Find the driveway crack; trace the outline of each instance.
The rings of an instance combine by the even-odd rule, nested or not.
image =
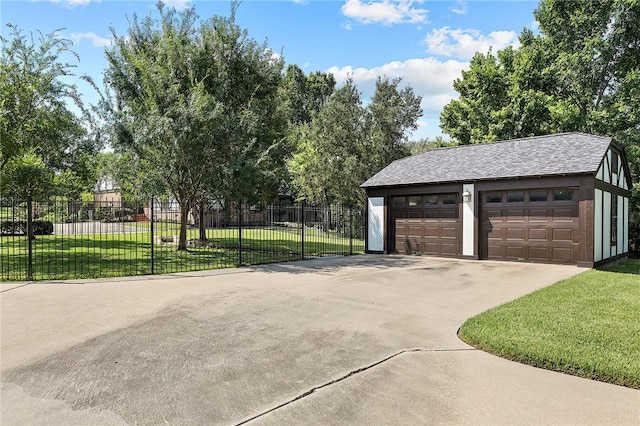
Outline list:
[[[474,348],[438,349],[412,348],[414,349],[404,349],[375,362],[360,368],[353,370],[342,376],[318,386],[314,387],[307,391],[270,409],[264,411],[240,422],[235,425],[238,426],[246,424],[306,397],[321,389],[338,383],[358,374],[373,368],[392,359],[404,354],[422,352],[451,352],[474,351],[478,349]]]

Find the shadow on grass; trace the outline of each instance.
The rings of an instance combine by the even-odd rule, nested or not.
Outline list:
[[[614,266],[599,268],[598,269],[603,271],[620,273],[629,274],[640,275],[640,259],[629,259]]]

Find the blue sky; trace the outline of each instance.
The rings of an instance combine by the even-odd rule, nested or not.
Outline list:
[[[312,0],[275,1],[244,0],[237,14],[237,23],[249,31],[250,36],[260,41],[266,40],[274,51],[282,54],[286,62],[297,64],[306,71],[332,71],[340,83],[349,75],[353,77],[366,102],[372,93],[377,76],[400,77],[422,97],[424,114],[412,139],[441,135],[438,118],[443,105],[456,96],[452,83],[468,65],[475,51],[485,52],[491,47],[495,51],[518,43],[517,36],[524,27],[535,29],[533,11],[538,3],[534,1],[471,1],[359,0],[326,1]],[[41,30],[44,34],[61,28],[60,34],[74,41],[74,49],[81,57],[77,63],[77,74],[88,74],[98,82],[106,65],[104,49],[110,47],[110,26],[120,35],[124,35],[128,26],[127,16],[155,14],[155,1],[62,0],[21,1],[1,0],[0,5],[0,18],[3,36],[7,34],[6,22],[16,24],[25,31]],[[216,15],[228,15],[231,6],[228,1],[171,0],[164,3],[177,8],[194,6],[201,19]],[[86,102],[94,102],[96,97],[89,88],[79,83]]]

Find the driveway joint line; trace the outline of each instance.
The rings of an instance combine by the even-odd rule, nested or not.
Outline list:
[[[32,284],[34,283],[30,282],[28,283],[27,283],[14,287],[0,291],[0,293],[8,292],[9,291],[18,289]]]
[[[475,348],[436,349],[414,348],[402,350],[373,363],[363,367],[353,370],[346,374],[338,378],[318,386],[314,387],[307,391],[272,408],[255,415],[236,424],[236,426],[240,426],[248,423],[282,408],[306,397],[312,394],[316,391],[338,383],[347,379],[350,377],[371,369],[403,354],[410,353],[439,352],[451,352],[474,351],[479,350]]]

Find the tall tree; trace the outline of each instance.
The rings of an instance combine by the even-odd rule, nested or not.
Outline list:
[[[380,78],[377,82],[374,96],[367,107],[363,106],[360,93],[351,79],[333,93],[309,122],[299,127],[294,133],[296,151],[290,163],[294,187],[311,202],[321,204],[338,203],[360,205],[364,204],[364,194],[359,185],[392,161],[408,154],[405,143],[410,132],[417,128],[417,120],[423,114],[420,105],[421,98],[415,95],[411,87],[399,89],[400,79],[391,80]]]
[[[159,20],[148,17],[141,21],[134,17],[126,37],[114,34],[115,44],[107,53],[109,64],[106,77],[115,95],[111,106],[116,132],[116,145],[142,163],[152,167],[159,178],[181,207],[181,226],[178,250],[186,250],[187,215],[191,206],[203,201],[207,196],[233,196],[244,198],[253,196],[270,183],[268,176],[278,159],[277,150],[283,128],[277,92],[281,77],[282,60],[271,53],[267,46],[256,42],[234,23],[238,3],[233,3],[230,18],[216,16],[196,27],[197,17],[193,8],[178,13],[175,9],[166,10],[159,2]]]
[[[334,91],[336,83],[334,76],[330,73],[326,73],[317,71],[305,76],[305,72],[293,63],[287,66],[283,80],[281,90],[289,123],[293,126],[308,123],[320,110],[324,103]]]
[[[52,173],[66,171],[68,176],[73,176],[78,184],[85,186],[90,185],[93,177],[88,162],[99,147],[98,141],[87,134],[91,127],[91,116],[84,106],[76,87],[64,81],[65,77],[73,76],[74,65],[63,61],[66,55],[76,55],[71,49],[71,41],[60,37],[58,32],[27,36],[16,26],[7,24],[11,31],[7,37],[0,36],[2,44],[0,59],[0,174],[15,160],[14,171],[23,166],[26,157],[31,163],[47,166]],[[80,111],[80,118],[70,109],[73,105]]]
[[[521,45],[518,49],[508,48],[494,55],[490,52],[486,55],[478,54],[471,60],[470,69],[453,83],[460,96],[446,105],[441,116],[441,128],[461,143],[475,143],[563,131],[580,131],[597,134],[611,134],[634,154],[640,143],[640,118],[635,107],[640,98],[640,28],[637,23],[640,18],[640,3],[634,0],[620,0],[568,1],[542,0],[534,14],[540,25],[541,35],[535,36],[525,28],[520,37]]]
[[[362,104],[360,93],[350,78],[347,83],[332,94],[316,116],[308,123],[301,126],[295,131],[296,152],[290,162],[294,185],[299,193],[310,203],[327,205],[331,203],[360,204],[362,196],[358,186],[366,179],[366,169],[361,162],[366,152],[368,128],[367,128],[366,111]]]
[[[422,116],[421,97],[416,95],[411,87],[399,88],[402,79],[398,78],[391,80],[379,77],[376,82],[375,92],[367,108],[371,122],[370,135],[371,150],[369,154],[369,174],[376,173],[394,160],[407,156],[409,152],[405,144],[411,132],[415,131],[418,126],[418,119]]]

